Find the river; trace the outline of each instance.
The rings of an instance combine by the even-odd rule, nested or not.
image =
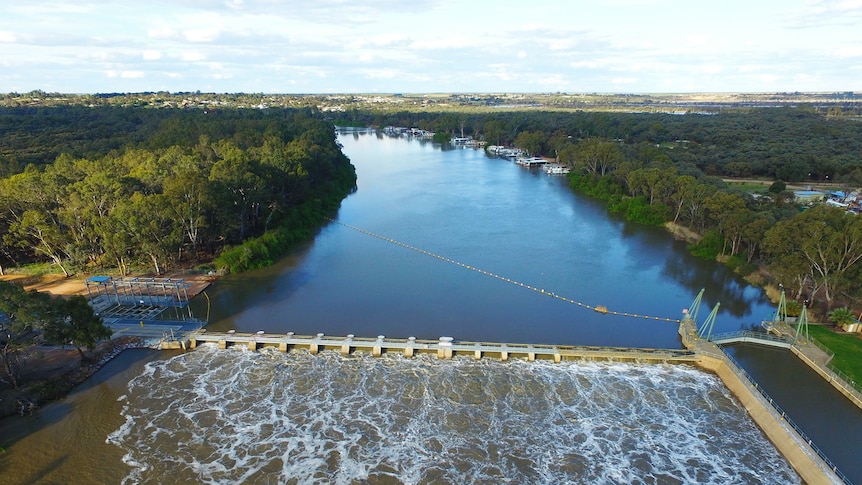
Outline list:
[[[175,480],[216,483],[445,483],[458,482],[557,483],[561,481],[619,483],[795,483],[799,479],[715,377],[685,366],[452,361],[418,358],[288,354],[205,348],[186,354],[128,351],[66,399],[47,406],[30,418],[0,421],[0,478],[3,483],[162,483]],[[676,322],[701,288],[706,288],[701,318],[720,300],[715,332],[752,327],[771,314],[772,308],[760,293],[722,266],[694,258],[661,228],[645,228],[609,215],[599,203],[569,192],[565,180],[469,149],[443,149],[428,142],[357,130],[341,132],[340,140],[357,169],[358,190],[344,201],[335,222],[323,227],[311,242],[266,270],[221,278],[208,291],[211,303],[193,301],[196,314],[210,313],[210,329],[311,334],[436,338],[444,335],[466,340],[679,348]],[[576,303],[632,314],[638,317],[596,313]]]

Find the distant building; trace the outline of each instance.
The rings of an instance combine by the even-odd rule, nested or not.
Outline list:
[[[794,191],[794,194],[796,201],[805,204],[812,204],[818,202],[822,202],[826,196],[826,194],[820,191],[810,190],[802,190],[798,191]]]

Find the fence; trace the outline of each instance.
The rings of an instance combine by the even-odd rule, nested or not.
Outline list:
[[[808,436],[804,432],[787,414],[743,368],[731,355],[725,353],[724,355],[729,362],[733,363],[732,370],[739,377],[745,381],[749,382],[752,387],[758,390],[760,394],[772,407],[792,429],[794,429],[801,439],[807,443],[811,448],[835,474],[847,485],[852,485],[850,479],[841,472],[838,468],[826,455],[820,448],[816,446]]]

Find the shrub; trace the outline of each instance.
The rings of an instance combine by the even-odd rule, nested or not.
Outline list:
[[[718,230],[710,230],[705,233],[703,237],[698,243],[688,246],[689,249],[692,254],[697,257],[710,260],[714,260],[721,254],[724,244],[724,240]]]

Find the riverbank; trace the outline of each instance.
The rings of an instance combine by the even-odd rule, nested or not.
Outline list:
[[[92,352],[85,352],[87,360],[83,360],[75,347],[33,347],[24,351],[21,357],[21,385],[17,390],[5,385],[0,385],[0,418],[16,414],[27,415],[44,404],[66,396],[75,386],[80,385],[112,359],[126,349],[144,347],[144,343],[141,339],[133,337],[123,337],[106,341],[100,342]]]
[[[16,414],[27,415],[40,406],[65,396],[76,386],[84,382],[93,374],[125,349],[145,347],[143,339],[135,337],[122,337],[98,343],[93,352],[85,351],[87,359],[83,360],[75,347],[33,346],[21,352],[21,385],[18,390],[0,382],[0,418]],[[52,274],[42,275],[9,274],[0,276],[0,280],[22,284],[25,289],[43,292],[62,297],[77,295],[87,296],[86,279],[91,275],[79,275],[67,277]],[[202,293],[216,277],[212,275],[174,272],[159,276],[163,278],[182,279],[191,285],[188,291],[189,298]]]
[[[0,276],[0,281],[7,281],[23,285],[26,290],[33,290],[47,293],[57,296],[87,295],[86,281],[91,275],[73,275],[68,277],[58,274],[33,275],[13,273]],[[159,278],[181,279],[191,285],[187,292],[190,299],[201,293],[219,276],[214,274],[191,273],[183,271],[176,271],[162,274]],[[142,275],[131,275],[126,277],[155,277],[151,275],[140,274]]]

